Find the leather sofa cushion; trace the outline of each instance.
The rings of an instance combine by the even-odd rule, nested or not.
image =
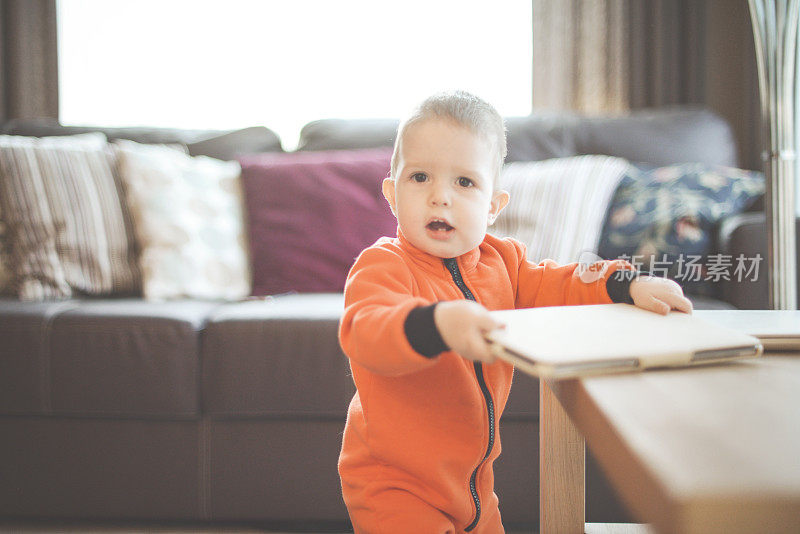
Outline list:
[[[347,359],[338,346],[337,329],[343,306],[343,295],[332,293],[275,296],[241,303],[221,304],[191,300],[158,303],[134,299],[106,300],[78,300],[36,303],[0,300],[0,395],[0,414],[103,416],[167,419],[198,417],[201,401],[206,414],[222,418],[265,416],[323,418],[343,418],[355,391]],[[538,417],[538,381],[517,372],[504,418]],[[202,361],[202,402],[200,398],[200,365]]]
[[[215,417],[265,416],[290,417],[343,417],[355,390],[350,374],[349,363],[339,347],[337,334],[338,322],[343,310],[343,295],[335,292],[285,295],[221,306],[209,319],[202,344],[204,412]]]
[[[355,392],[348,361],[338,344],[338,322],[343,310],[343,295],[334,293],[284,295],[250,302],[230,304],[217,309],[208,322],[202,345],[204,410],[207,414],[219,418],[270,416],[279,417],[331,417],[344,420],[349,402]],[[538,380],[517,372],[504,418],[538,419]]]
[[[507,118],[508,161],[538,160],[576,155],[601,154],[625,158],[631,161],[661,165],[690,162],[737,167],[736,147],[731,128],[722,118],[710,111],[690,106],[676,107],[670,109],[638,110],[624,116],[580,116],[556,112],[540,113],[526,117]]]
[[[2,482],[0,486],[0,516],[4,518],[33,518],[73,524],[53,530],[64,532],[102,532],[102,527],[89,527],[89,520],[119,523],[122,519],[155,521],[196,520],[203,519],[203,473],[200,469],[203,449],[198,446],[201,425],[196,421],[173,421],[96,418],[26,417],[0,417],[0,457],[2,461]],[[158,532],[162,529],[131,528],[127,532]],[[25,532],[27,528],[6,527],[3,532]],[[118,528],[104,527],[110,533]]]
[[[399,119],[325,119],[313,121],[302,127],[297,151],[341,150],[365,148],[393,147],[399,122]]]
[[[0,361],[0,414],[19,414],[44,413],[49,392],[46,371],[49,367],[49,346],[44,335],[48,330],[53,319],[60,313],[79,306],[79,302],[72,300],[36,302],[22,302],[11,298],[0,300]]]
[[[710,165],[737,166],[736,148],[731,128],[722,118],[710,111],[693,106],[676,107],[668,109],[638,110],[624,116],[589,117],[560,112],[537,111],[530,116],[506,118],[508,149],[506,162],[539,160],[589,154],[600,154],[621,157],[637,162],[665,165],[686,162],[696,162]],[[364,148],[393,145],[398,125],[397,119],[325,119],[307,124],[302,130],[298,150],[322,150]]]
[[[0,300],[0,336],[7,337],[12,343],[4,343],[0,360],[8,367],[9,379],[4,372],[2,382],[17,380],[20,385],[5,387],[0,395],[0,409],[3,413],[148,418],[198,418],[200,413],[199,390],[199,338],[206,318],[218,303],[191,300],[166,302],[149,302],[137,299],[71,301],[35,304]]]

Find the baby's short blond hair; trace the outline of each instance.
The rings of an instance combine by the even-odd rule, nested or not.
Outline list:
[[[391,161],[391,177],[396,177],[398,158],[403,136],[410,126],[431,118],[448,119],[478,135],[483,136],[492,146],[496,155],[496,164],[493,179],[494,187],[498,187],[498,181],[507,152],[506,131],[503,119],[492,105],[480,98],[465,91],[459,91],[437,93],[429,97],[416,107],[410,115],[399,124]]]

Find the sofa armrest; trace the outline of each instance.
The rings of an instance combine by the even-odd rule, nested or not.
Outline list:
[[[768,253],[766,217],[764,212],[748,212],[728,217],[719,224],[718,241],[720,254],[730,256],[734,266],[737,266],[737,258],[743,257],[748,268],[753,267],[757,263],[757,272],[737,272],[733,269],[729,280],[723,280],[721,286],[721,297],[740,309],[769,309]],[[800,260],[800,217],[796,222],[798,259]],[[798,270],[798,294],[800,294],[800,270]]]

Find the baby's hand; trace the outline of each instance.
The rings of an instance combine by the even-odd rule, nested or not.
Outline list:
[[[681,287],[674,281],[664,278],[649,276],[641,276],[631,282],[629,292],[636,306],[651,311],[666,315],[672,308],[687,313],[692,313],[693,305],[684,295]]]
[[[454,301],[444,301],[437,304],[434,310],[434,322],[444,342],[455,352],[468,360],[492,363],[496,358],[491,352],[489,343],[484,339],[484,335],[490,331],[505,326],[493,319],[486,308],[475,302],[467,300],[458,300]]]

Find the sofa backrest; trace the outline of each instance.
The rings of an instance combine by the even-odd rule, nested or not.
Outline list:
[[[724,119],[709,110],[693,106],[677,106],[668,108],[638,110],[623,116],[586,116],[565,112],[536,112],[528,116],[506,118],[508,145],[507,162],[520,161],[533,161],[578,155],[597,154],[621,157],[637,162],[661,165],[692,162],[737,167],[736,146],[731,127]],[[298,150],[318,150],[367,148],[393,145],[399,120],[395,119],[325,119],[309,123],[302,129]]]
[[[203,155],[225,160],[233,160],[238,154],[265,152],[283,152],[279,136],[267,127],[252,127],[243,129],[226,131],[220,130],[196,130],[144,127],[130,127],[120,128],[85,126],[63,126],[53,119],[15,119],[2,126],[1,134],[40,137],[72,135],[93,132],[103,132],[109,140],[124,139],[146,144],[181,144],[187,146],[190,155]]]
[[[624,115],[588,116],[562,111],[537,111],[528,116],[506,118],[508,145],[507,162],[540,160],[578,155],[599,154],[622,157],[634,162],[662,165],[693,162],[734,167],[738,166],[736,145],[731,127],[723,118],[711,111],[697,106],[676,106],[667,108],[637,110]],[[225,160],[233,159],[240,154],[283,151],[279,137],[271,130],[262,126],[229,131],[211,130],[190,130],[142,127],[112,128],[81,126],[63,126],[53,119],[17,119],[4,124],[0,133],[11,135],[42,136],[69,135],[98,131],[103,132],[110,140],[127,139],[142,143],[186,144],[191,155],[205,155]],[[393,146],[398,124],[398,119],[326,119],[314,121],[303,126],[297,150],[306,151],[388,147]]]

